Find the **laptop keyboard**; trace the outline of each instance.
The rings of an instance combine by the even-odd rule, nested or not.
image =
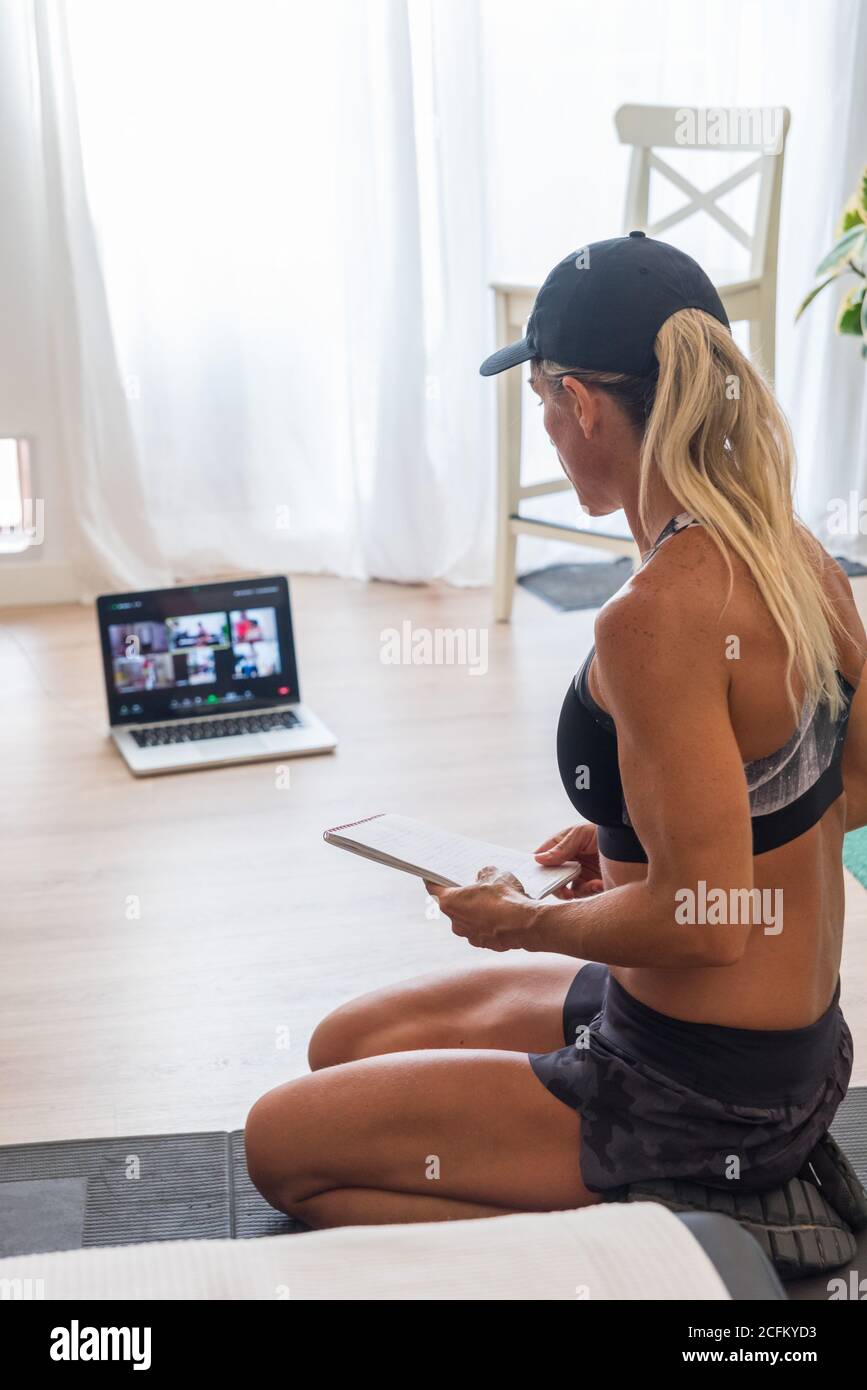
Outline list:
[[[132,730],[130,734],[139,747],[155,747],[164,745],[242,735],[285,730],[301,726],[301,722],[291,710],[235,718],[225,718],[209,717],[182,723],[175,723],[144,730]]]

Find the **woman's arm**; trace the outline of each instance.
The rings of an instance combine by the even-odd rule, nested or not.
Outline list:
[[[753,889],[752,841],[746,781],[728,707],[729,668],[718,626],[718,600],[711,606],[701,595],[631,592],[605,610],[597,624],[597,684],[617,727],[619,763],[629,817],[649,859],[647,879],[613,889],[590,902],[545,906],[539,925],[549,950],[625,966],[669,966],[734,963],[743,954],[750,926],[680,922],[689,907],[688,891],[698,895],[700,883],[726,893]]]
[[[843,757],[843,779],[846,796],[846,830],[849,831],[867,825],[867,683],[862,679],[852,702]]]
[[[864,664],[867,657],[867,635],[855,602],[850,581],[841,566],[813,539],[817,557],[822,567],[823,583],[842,624],[839,661],[840,669],[857,688],[851,707],[842,766],[844,787],[846,795],[846,831],[867,825],[867,697],[865,693]]]
[[[729,669],[719,625],[719,601],[697,588],[685,597],[635,586],[607,606],[597,622],[595,671],[601,695],[617,724],[620,769],[630,819],[648,855],[648,877],[589,898],[567,903],[530,902],[503,878],[466,889],[442,890],[437,894],[457,933],[496,951],[520,947],[616,965],[670,967],[732,964],[742,956],[751,929],[748,924],[681,922],[691,893],[699,896],[701,883],[727,895],[753,889],[752,841],[746,780],[728,709]]]

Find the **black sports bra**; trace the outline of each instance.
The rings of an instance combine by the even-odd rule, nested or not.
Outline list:
[[[765,853],[797,838],[815,824],[843,791],[842,755],[854,687],[837,672],[844,703],[838,719],[832,719],[827,705],[804,706],[797,728],[785,746],[761,759],[743,764],[749,792],[754,855]],[[561,779],[574,808],[587,820],[597,825],[598,850],[607,859],[624,862],[647,862],[646,854],[628,818],[619,767],[616,729],[613,718],[595,702],[588,687],[588,673],[596,649],[592,648],[568,690],[561,711],[557,736],[557,755]],[[702,524],[687,513],[680,513],[668,523],[643,561],[643,568],[666,539],[689,526]]]

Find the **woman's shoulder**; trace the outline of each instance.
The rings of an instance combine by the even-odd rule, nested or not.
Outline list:
[[[763,649],[781,637],[757,587],[749,564],[729,546],[720,546],[705,526],[695,525],[676,532],[659,547],[650,560],[602,607],[596,621],[596,646],[602,658],[616,659],[618,653],[631,663],[653,653],[658,662],[697,660],[705,650],[712,661],[723,648],[725,639],[733,632],[757,641]],[[814,566],[832,612],[836,615],[840,670],[856,684],[867,657],[867,637],[847,574],[813,534],[798,521],[793,538]]]
[[[696,527],[676,538],[681,554],[673,561],[659,552],[645,569],[635,575],[599,612],[595,626],[595,641],[601,690],[637,683],[664,690],[672,685],[685,686],[697,681],[703,687],[724,689],[727,676],[723,660],[724,646],[721,638],[727,581],[724,561],[707,553],[708,538],[696,537]],[[685,564],[687,542],[698,563]]]
[[[672,533],[600,610],[596,622],[597,642],[637,626],[652,632],[681,624],[704,626],[719,613],[730,594],[730,573],[719,547],[703,526],[693,525]]]

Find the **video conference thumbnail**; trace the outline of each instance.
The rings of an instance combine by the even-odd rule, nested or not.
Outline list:
[[[184,617],[167,618],[165,625],[167,630],[169,650],[185,650],[192,647],[228,647],[230,642],[227,615],[221,612]]]
[[[253,609],[173,617],[162,620],[109,625],[108,632],[115,690],[119,694],[168,689],[181,686],[216,684],[220,681],[256,679],[280,674],[281,668],[275,608]]]
[[[277,637],[276,614],[274,608],[234,611],[230,613],[232,644],[235,661],[233,674],[235,679],[246,679],[266,677],[280,673],[280,655]]]

